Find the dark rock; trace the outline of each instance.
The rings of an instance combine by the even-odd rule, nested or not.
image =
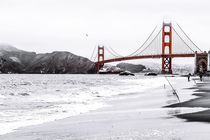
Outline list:
[[[25,93],[19,93],[19,95],[25,96],[29,96],[31,94]]]
[[[134,74],[129,71],[123,71],[125,72],[119,72],[121,73],[118,75],[122,76],[127,76],[131,75],[132,76],[136,76]]]

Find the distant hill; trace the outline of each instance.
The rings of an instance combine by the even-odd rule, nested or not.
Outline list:
[[[147,68],[143,65],[139,64],[122,63],[120,63],[116,65],[118,67],[123,70],[127,70],[133,73],[136,73],[141,72],[145,69]]]
[[[35,52],[29,52],[21,50],[18,49],[12,46],[6,45],[0,45],[0,72],[3,73],[45,73],[52,74],[54,73],[59,74],[63,74],[67,73],[72,74],[81,74],[92,73],[96,73],[96,71],[94,62],[93,62],[86,58],[72,54],[73,53],[61,51],[63,52],[56,51],[51,53],[36,54]]]

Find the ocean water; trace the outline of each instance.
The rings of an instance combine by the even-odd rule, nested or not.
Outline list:
[[[167,82],[164,77],[145,77],[141,75],[138,75],[134,77],[130,76],[126,77],[115,75],[20,75],[13,74],[9,75],[0,75],[0,135],[14,131],[16,129],[21,127],[39,124],[76,115],[107,106],[110,106],[105,102],[114,96],[117,97],[121,95],[131,94],[144,91],[150,89],[165,85],[167,85]]]

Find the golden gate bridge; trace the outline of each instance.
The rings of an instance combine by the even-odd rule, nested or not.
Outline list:
[[[98,71],[103,67],[105,63],[115,62],[122,61],[140,59],[145,59],[158,58],[162,60],[162,73],[164,74],[168,73],[172,73],[172,58],[182,58],[195,57],[196,61],[195,62],[195,73],[207,71],[208,55],[206,51],[202,51],[189,37],[184,31],[178,24],[175,24],[175,26],[172,26],[172,23],[164,23],[164,21],[162,27],[158,29],[157,26],[155,28],[151,33],[149,36],[141,46],[136,50],[132,53],[126,56],[123,56],[119,54],[113,49],[110,47],[98,46],[98,48],[93,51],[91,58],[95,63]]]

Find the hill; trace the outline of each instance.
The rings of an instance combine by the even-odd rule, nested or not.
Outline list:
[[[95,63],[86,58],[79,56],[76,55],[69,52],[60,51],[56,51],[51,53],[36,54],[35,52],[29,52],[21,50],[18,49],[12,46],[6,45],[0,45],[0,69],[1,73],[33,73],[60,74],[81,74],[92,73],[96,73],[95,64]]]

